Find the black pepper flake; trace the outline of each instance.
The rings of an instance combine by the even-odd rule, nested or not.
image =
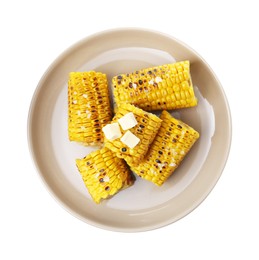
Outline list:
[[[144,81],[140,80],[138,81],[141,86],[143,83],[143,82]]]
[[[103,177],[102,179],[101,177],[99,180],[100,183],[103,183],[104,181]]]
[[[107,191],[111,188],[108,186],[106,186],[105,189]]]
[[[182,129],[182,126],[181,125],[177,125],[178,128]]]
[[[89,160],[86,164],[89,166],[90,164]]]
[[[158,85],[155,81],[153,84],[154,87],[157,87]]]
[[[121,81],[118,81],[119,86],[121,83]]]
[[[158,163],[160,163],[162,162],[158,159],[156,159],[157,164]]]
[[[130,82],[129,85],[130,88],[132,88],[132,82]]]
[[[122,150],[122,152],[126,152],[128,150],[124,147],[120,150]]]
[[[157,152],[161,155],[164,153],[161,151]]]
[[[123,78],[121,77],[123,76],[119,75],[118,74],[117,79],[121,80]]]
[[[141,76],[144,76],[144,73],[141,73]]]
[[[142,91],[144,89],[141,87],[140,86],[139,91]]]
[[[159,103],[158,101],[158,105],[161,105],[160,101]]]
[[[174,137],[172,141],[175,143],[177,142],[177,141]]]
[[[154,72],[157,72],[157,69],[154,69]]]
[[[140,128],[144,128],[145,126],[141,124],[140,123]]]
[[[137,74],[139,74],[139,71],[134,72]]]
[[[151,75],[152,73],[152,71],[148,71],[148,74]]]

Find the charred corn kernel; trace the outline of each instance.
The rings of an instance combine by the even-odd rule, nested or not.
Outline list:
[[[193,89],[190,72],[190,64],[188,60],[175,63],[144,69],[128,74],[123,74],[113,77],[112,81],[113,85],[113,91],[115,100],[118,106],[123,103],[127,102],[148,111],[166,109],[174,109],[190,107],[197,105],[197,101]],[[184,95],[185,91],[189,93],[189,96]]]
[[[106,75],[98,72],[91,71],[89,72],[71,72],[69,76],[68,87],[68,132],[70,141],[75,141],[80,142],[86,145],[98,145],[103,144],[104,136],[101,128],[111,121],[112,114],[110,106],[108,86]]]
[[[130,112],[132,112],[138,124],[128,130],[121,129],[122,137],[126,132],[130,130],[130,132],[140,139],[140,140],[134,148],[130,148],[119,139],[112,141],[105,139],[105,146],[114,152],[119,158],[124,158],[129,165],[134,165],[139,163],[143,159],[145,155],[148,150],[150,144],[151,144],[155,137],[161,124],[162,120],[155,115],[147,112],[130,104],[125,103],[119,106],[116,114],[111,123],[116,123],[121,118]]]
[[[151,181],[157,185],[160,186],[166,181],[168,177],[172,175],[172,174],[179,165],[193,145],[199,137],[199,133],[189,126],[181,121],[174,118],[167,112],[163,111],[160,118],[163,120],[160,128],[149,150],[145,159],[136,166],[130,167],[136,174],[145,179]]]
[[[114,195],[122,189],[126,188],[134,184],[134,177],[129,170],[124,160],[121,159],[115,156],[115,154],[107,148],[104,147],[100,150],[95,151],[89,154],[82,159],[77,159],[76,164],[84,182],[91,196],[96,203],[100,203],[101,200],[109,198]]]

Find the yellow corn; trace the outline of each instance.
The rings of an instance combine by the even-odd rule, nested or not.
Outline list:
[[[140,70],[129,74],[121,74],[112,78],[114,98],[118,106],[123,103],[127,102],[148,111],[166,109],[174,109],[191,107],[197,105],[197,100],[194,93],[190,72],[190,64],[188,60],[175,63]]]
[[[173,175],[172,174],[179,165],[184,158],[195,142],[199,137],[199,133],[189,126],[181,121],[174,118],[167,112],[163,111],[160,118],[163,120],[161,126],[157,135],[149,150],[147,155],[143,161],[137,166],[130,167],[134,172],[141,177],[154,183],[159,186],[163,184],[169,176]]]
[[[101,200],[109,198],[114,195],[121,190],[130,186],[134,184],[134,177],[129,170],[125,162],[121,159],[116,157],[115,154],[105,147],[101,149],[93,152],[82,159],[77,159],[76,164],[84,182],[91,196],[96,203],[100,203]]]
[[[129,165],[135,165],[139,163],[143,159],[145,155],[148,150],[149,146],[153,141],[156,135],[161,124],[162,120],[155,115],[147,112],[130,104],[126,103],[119,106],[116,114],[112,121],[114,124],[117,120],[132,111],[138,123],[138,124],[129,130],[141,140],[134,148],[130,148],[126,146],[123,142],[121,142],[119,138],[115,140],[111,141],[105,139],[105,146],[114,152],[119,158],[124,158]],[[125,131],[121,129],[123,135],[127,130]]]
[[[101,128],[110,122],[112,115],[109,98],[107,79],[106,75],[99,72],[89,71],[91,72],[71,72],[69,76],[68,87],[68,132],[70,141],[75,141],[80,142],[86,145],[99,145],[103,143],[104,137]]]

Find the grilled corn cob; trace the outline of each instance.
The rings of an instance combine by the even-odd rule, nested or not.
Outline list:
[[[113,91],[115,100],[118,106],[122,103],[129,102],[127,103],[133,104],[147,111],[166,109],[174,109],[190,107],[197,105],[197,100],[194,93],[190,73],[190,65],[189,61],[176,62],[178,63],[164,65],[140,70],[130,74],[123,74],[113,77],[112,81],[113,85]]]
[[[108,87],[106,75],[98,72],[91,71],[89,72],[71,72],[69,76],[68,87],[68,127],[69,139],[72,141],[77,141],[87,145],[99,145],[103,142],[104,138],[101,128],[111,121],[112,114],[110,106]]]
[[[132,133],[140,139],[139,143],[133,148],[127,147],[120,139],[116,139],[112,141],[105,139],[105,146],[111,150],[115,153],[117,157],[125,159],[129,165],[135,165],[139,163],[143,159],[145,155],[148,150],[150,144],[151,144],[155,137],[161,124],[162,120],[157,117],[156,115],[146,112],[141,109],[134,106],[130,104],[125,103],[118,107],[117,113],[116,113],[114,119],[113,117],[112,123],[116,123],[122,117],[131,111],[133,113],[136,119],[137,123],[134,127],[130,129],[131,134]],[[127,131],[121,129],[123,135]]]
[[[134,177],[129,170],[125,162],[121,159],[116,157],[115,154],[105,147],[101,149],[93,152],[82,159],[77,159],[76,164],[86,186],[91,196],[96,203],[100,203],[102,199],[106,199],[114,195],[122,189],[126,188],[134,184]]]
[[[179,165],[192,146],[199,137],[199,133],[189,126],[181,121],[174,118],[167,112],[163,111],[160,117],[163,121],[154,141],[151,146],[145,159],[137,166],[131,168],[136,174],[145,179],[151,181],[160,187],[166,180],[175,170]]]

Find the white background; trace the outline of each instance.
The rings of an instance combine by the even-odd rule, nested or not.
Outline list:
[[[257,1],[167,1],[163,0],[155,1],[113,1],[32,1],[0,1],[0,27],[1,37],[0,44],[1,100],[0,104],[1,122],[0,134],[1,138],[0,223],[0,259],[88,259],[92,257],[96,259],[201,259],[259,259],[258,243],[259,239],[259,208],[258,126],[259,50],[258,29],[259,21]],[[96,228],[80,221],[65,211],[50,195],[37,174],[28,150],[27,139],[27,116],[31,98],[39,80],[52,61],[69,46],[88,35],[104,30],[119,27],[140,27],[157,30],[171,35],[183,41],[196,50],[210,65],[222,83],[231,108],[233,123],[233,137],[230,157],[221,178],[206,200],[193,212],[174,224],[153,231],[138,233],[117,233]]]

